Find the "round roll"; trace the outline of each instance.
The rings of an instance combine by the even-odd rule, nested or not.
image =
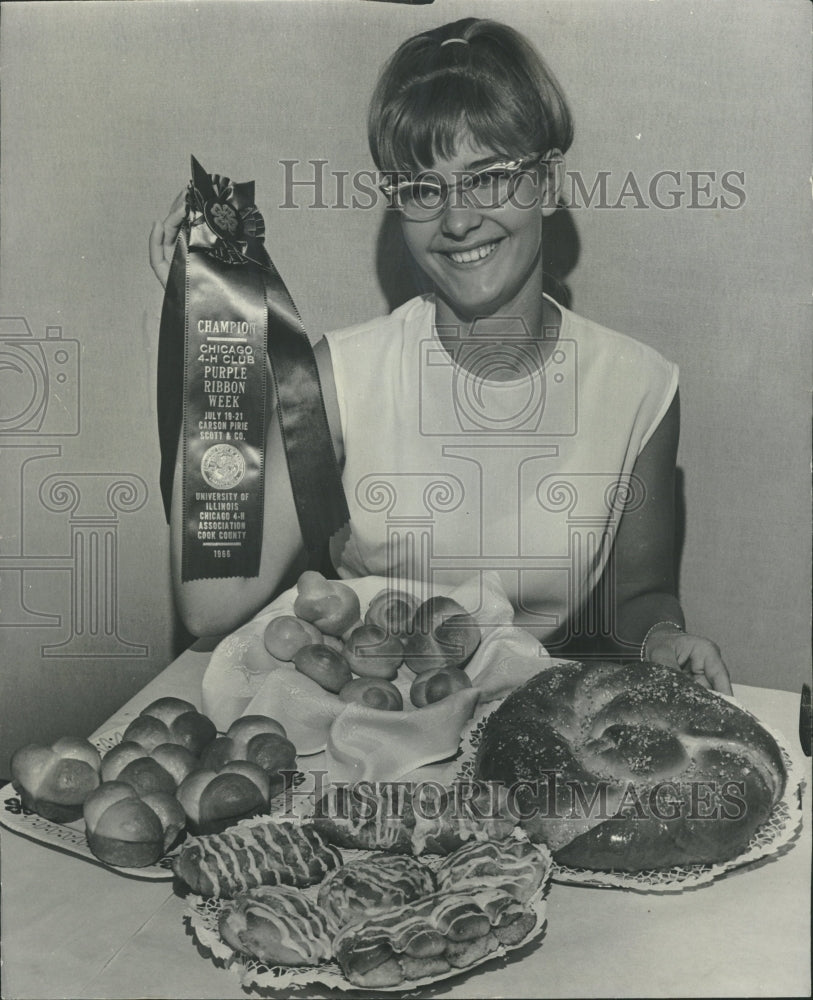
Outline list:
[[[246,761],[263,769],[268,779],[270,796],[276,795],[289,783],[296,768],[296,749],[291,741],[287,739],[284,727],[275,720],[266,716],[252,715],[236,719],[229,728],[225,735],[214,740],[203,753],[200,759],[201,768],[220,772],[227,764],[238,761]]]
[[[456,667],[431,669],[417,674],[410,687],[410,699],[413,705],[419,708],[435,703],[462,689],[472,687],[472,682],[464,671]]]
[[[399,637],[408,631],[418,604],[417,599],[409,593],[388,588],[379,592],[370,603],[365,614],[365,624],[377,626],[387,634]]]
[[[322,642],[322,635],[316,626],[293,615],[282,615],[271,620],[266,627],[263,637],[265,647],[270,654],[278,660],[291,661],[298,650],[305,645],[318,643]]]
[[[31,743],[18,749],[11,758],[10,767],[13,784],[20,795],[23,806],[54,822],[67,823],[82,817],[84,800],[99,786],[101,759],[98,750],[87,740],[74,737],[62,737],[48,747]]]
[[[361,704],[371,708],[387,711],[401,711],[403,707],[403,699],[400,691],[394,684],[387,680],[376,677],[358,677],[345,684],[339,693],[340,699],[344,702]]]
[[[349,664],[342,654],[323,644],[310,644],[300,648],[295,655],[293,661],[296,670],[313,680],[324,689],[337,695],[352,679],[352,673]]]
[[[167,792],[153,791],[141,794],[130,784],[118,781],[101,783],[85,800],[84,809],[87,843],[92,853],[106,864],[127,867],[144,867],[156,863],[165,851],[170,849],[184,831],[185,817],[182,809],[175,798]]]
[[[134,741],[140,744],[149,752],[161,744],[170,743],[182,745],[197,757],[216,736],[216,727],[209,718],[198,711],[192,703],[173,697],[164,697],[155,701],[142,710],[138,717],[129,724],[123,734],[122,741]]]
[[[481,642],[482,634],[476,619],[453,599],[441,596],[435,596],[422,603],[415,612],[410,632],[404,638],[404,662],[416,674],[447,667],[464,667],[469,661]]]
[[[192,752],[182,745],[173,743],[160,744],[149,751],[136,741],[126,740],[111,748],[105,755],[101,764],[101,781],[121,781],[132,785],[140,795],[152,791],[161,791],[173,794],[184,778],[199,766],[199,761]]]
[[[404,656],[404,648],[399,636],[386,633],[381,627],[371,624],[363,624],[354,629],[348,637],[344,645],[344,655],[354,673],[362,677],[377,678],[392,680],[396,677]]]
[[[360,607],[358,595],[350,587],[338,580],[329,580],[317,571],[307,570],[297,580],[297,595],[293,608],[295,616],[315,625],[321,633],[340,637],[360,620]]]
[[[780,750],[772,736],[749,714],[676,671],[650,663],[617,664],[598,662],[562,664],[540,673],[508,697],[486,722],[476,757],[475,777],[506,784],[514,810],[531,839],[548,845],[557,861],[570,866],[595,870],[635,871],[728,860],[741,853],[783,793],[787,775]]]
[[[203,768],[190,772],[176,790],[176,796],[186,815],[190,832],[203,835],[219,833],[241,820],[268,812],[271,787],[268,776],[263,768],[249,761],[228,761],[218,772]]]

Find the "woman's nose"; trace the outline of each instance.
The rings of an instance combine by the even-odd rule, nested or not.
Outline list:
[[[445,234],[457,239],[464,237],[468,232],[479,227],[482,221],[482,214],[477,208],[472,206],[469,202],[461,193],[452,191],[450,195],[441,217],[441,224],[442,230]]]

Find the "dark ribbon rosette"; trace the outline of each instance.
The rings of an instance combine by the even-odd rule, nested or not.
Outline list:
[[[187,208],[189,220],[189,248],[200,249],[226,264],[240,265],[251,261],[267,268],[269,262],[264,246],[265,223],[254,202],[254,182],[234,183],[228,178],[217,175],[207,175],[193,157],[193,180],[187,191]]]
[[[236,183],[221,175],[208,175],[192,157],[192,177],[187,196],[187,216],[178,238],[165,293],[159,343],[158,404],[162,495],[169,520],[178,445],[183,427],[183,579],[258,575],[262,537],[267,378],[271,377],[302,538],[313,562],[317,561],[328,538],[350,517],[332,444],[314,354],[294,302],[264,246],[265,223],[254,202],[254,182]]]

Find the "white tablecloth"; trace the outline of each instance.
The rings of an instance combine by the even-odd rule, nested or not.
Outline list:
[[[511,955],[435,987],[426,995],[450,997],[639,997],[810,996],[810,824],[806,822],[798,840],[780,856],[731,873],[709,885],[678,894],[659,895],[553,884],[550,893],[546,936]],[[199,954],[184,925],[184,903],[173,895],[170,883],[130,879],[2,829],[2,997],[7,1000],[73,998],[220,998],[246,997],[234,976]],[[181,656],[106,723],[100,731],[125,724],[146,704],[164,694],[194,699],[209,655],[202,642]],[[757,716],[797,746],[799,694],[735,685],[735,696]],[[810,763],[807,759],[805,809],[809,811]],[[310,989],[296,996],[329,996]]]

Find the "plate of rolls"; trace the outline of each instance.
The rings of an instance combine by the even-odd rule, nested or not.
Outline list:
[[[154,880],[172,880],[172,856],[187,835],[217,832],[244,818],[272,812],[280,804],[280,795],[298,779],[295,748],[279,723],[269,717],[251,716],[236,720],[226,733],[218,733],[213,722],[189,701],[167,696],[150,703],[128,724],[89,740],[65,735],[47,745],[31,743],[17,749],[11,759],[12,784],[6,787],[0,822],[16,833],[128,876]]]
[[[187,885],[188,922],[196,941],[217,965],[231,968],[246,989],[281,989],[312,984],[342,990],[400,991],[418,988],[464,972],[522,946],[543,935],[551,864],[549,851],[512,831],[500,840],[464,836],[450,826],[438,837],[424,842],[420,855],[388,838],[381,849],[340,845],[374,843],[370,838],[375,822],[361,829],[325,813],[309,820],[280,818],[244,821],[223,834],[188,841],[176,857],[174,867],[180,883]],[[383,794],[375,802],[384,811],[392,803]]]

